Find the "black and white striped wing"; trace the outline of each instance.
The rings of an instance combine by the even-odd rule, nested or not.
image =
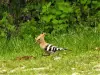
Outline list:
[[[53,44],[48,44],[45,49],[46,51],[51,52],[55,52],[57,50],[56,46],[51,45]]]

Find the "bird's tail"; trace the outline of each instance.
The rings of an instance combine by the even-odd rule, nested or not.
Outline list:
[[[73,51],[71,49],[65,48],[57,48],[57,52],[59,50],[64,50]]]

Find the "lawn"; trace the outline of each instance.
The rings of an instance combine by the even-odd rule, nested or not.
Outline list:
[[[42,55],[44,52],[39,46],[36,42],[35,44],[34,38],[30,37],[29,37],[26,39],[24,39],[14,38],[9,41],[2,39],[0,43],[1,47],[0,48],[0,75],[100,75],[100,39],[100,33],[91,31],[90,32],[74,33],[74,32],[69,34],[57,35],[58,36],[47,34],[46,38],[45,38],[48,42],[58,46],[61,47],[69,48],[71,50],[59,51],[49,56],[44,56]],[[25,56],[27,57],[29,58],[25,58]]]

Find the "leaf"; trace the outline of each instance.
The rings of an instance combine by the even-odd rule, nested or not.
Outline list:
[[[54,24],[58,24],[60,22],[58,20],[54,19],[53,19],[52,23]]]
[[[65,8],[63,11],[63,12],[68,13],[69,13],[73,12],[72,8]]]
[[[63,14],[59,17],[64,18],[68,15],[67,14]]]
[[[54,9],[50,8],[50,13],[52,14],[56,14],[56,10],[57,11],[54,7]]]
[[[5,37],[6,35],[3,30],[2,32],[1,30],[0,35],[1,37]]]
[[[50,21],[47,19],[47,16],[44,16],[40,18],[43,19],[41,20],[48,22]]]
[[[99,2],[97,1],[92,1],[93,4],[97,4]]]
[[[61,15],[63,13],[60,11],[56,11],[56,13],[55,11],[56,15]]]
[[[86,0],[81,0],[80,2],[82,3],[80,4],[84,4],[88,1]]]
[[[100,16],[100,12],[99,10],[96,14],[96,15]]]
[[[87,0],[87,4],[90,4],[91,2],[91,0]]]
[[[42,13],[43,13],[47,12],[51,5],[51,2],[50,2],[47,4],[42,6]]]
[[[47,11],[47,6],[45,4],[42,8],[42,13],[48,12]]]
[[[59,24],[63,23],[65,21],[63,20],[59,20]]]
[[[50,2],[47,4],[47,8],[49,8],[51,6],[51,2]]]
[[[55,18],[57,16],[51,15],[47,15],[49,16],[44,16],[43,15],[42,20],[48,22],[46,23],[50,22],[50,20]]]
[[[59,7],[59,11],[60,10],[66,13],[70,13],[74,11],[73,10],[72,7],[67,7],[63,6],[65,7]]]

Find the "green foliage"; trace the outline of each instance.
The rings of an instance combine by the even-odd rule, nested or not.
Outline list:
[[[54,6],[51,5],[51,2],[49,2],[49,3],[42,6],[42,11],[40,17],[41,15],[41,21],[45,23],[46,26],[48,26],[48,29],[52,29],[48,32],[52,33],[50,32],[54,33],[54,34],[59,32],[60,31],[66,32],[66,29],[68,25],[66,22],[69,20],[67,19],[70,14],[73,13],[73,10],[70,4],[71,3],[63,2],[56,2]],[[45,30],[45,27],[44,28]]]
[[[6,37],[8,33],[15,31],[14,30],[13,19],[11,15],[6,12],[4,12],[3,15],[3,17],[0,21],[0,36],[2,37]],[[9,18],[10,18],[10,19],[9,20]]]
[[[9,74],[26,75],[32,75],[34,70],[34,74],[39,75],[41,71],[41,73],[42,75],[46,74],[55,75],[64,75],[68,74],[69,75],[76,74],[76,73],[80,75],[89,75],[87,74],[93,75],[97,75],[100,73],[98,70],[100,58],[99,59],[100,54],[99,50],[100,50],[99,46],[100,48],[100,33],[96,32],[93,31],[95,30],[85,31],[84,30],[76,34],[74,31],[72,31],[67,34],[54,36],[50,35],[49,37],[47,34],[47,38],[48,37],[46,41],[48,41],[48,42],[58,46],[61,47],[63,47],[71,49],[71,51],[67,50],[63,51],[59,51],[55,53],[50,55],[51,56],[42,56],[44,50],[42,50],[39,46],[39,45],[34,42],[33,38],[30,39],[30,38],[24,40],[24,39],[15,38],[5,42],[5,39],[3,40],[0,39],[0,64],[1,70],[0,68],[0,73],[5,74]],[[33,56],[33,58],[29,60],[21,59],[23,60],[16,60],[17,57],[22,57],[25,56]],[[96,67],[94,66],[97,65]],[[41,63],[42,61],[42,65]],[[5,66],[2,66],[3,65]]]
[[[34,70],[34,74],[38,75],[41,72],[42,75],[48,74],[53,75],[55,72],[55,75],[66,75],[66,74],[70,75],[77,74],[82,75],[86,75],[91,74],[96,75],[100,74],[98,70],[98,63],[100,60],[99,58],[100,52],[99,53],[100,47],[100,1],[98,0],[0,0],[0,59],[1,57],[0,66],[0,74],[14,74],[23,75],[27,74],[28,75],[33,74],[33,70]],[[67,47],[73,51],[61,51],[52,55],[47,57],[42,57],[43,52],[44,51],[40,49],[39,45],[35,43],[35,41],[34,37],[37,37],[35,36],[41,33],[42,32],[50,33],[52,34],[47,34],[46,40],[47,42],[58,46],[67,48]],[[10,59],[14,59],[17,57],[24,56],[28,56],[26,55],[30,56],[31,55],[37,59],[33,58],[32,60],[24,61],[18,62],[20,61],[8,60]],[[43,70],[40,68],[45,68],[43,67],[47,67],[47,70]],[[59,56],[57,60],[54,59],[58,56]],[[93,66],[97,65],[97,67]],[[11,40],[6,40],[9,39]],[[8,61],[5,60],[7,59]],[[49,67],[47,66],[50,65]]]
[[[70,30],[75,30],[76,32],[80,32],[83,28],[84,30],[86,29],[88,30],[92,28],[97,28],[97,30],[99,30],[100,16],[100,10],[99,12],[100,6],[100,2],[98,1],[86,0],[68,1],[61,0],[55,1],[51,0],[51,1],[42,0],[42,1],[39,0],[35,1],[27,0],[29,1],[21,0],[14,0],[10,2],[11,1],[7,0],[4,4],[4,0],[2,0],[0,6],[0,36],[7,36],[8,33],[12,34],[10,35],[16,34],[16,36],[25,37],[34,35],[34,36],[42,32],[45,32],[55,34],[59,34],[68,32]],[[7,14],[4,15],[5,11]]]
[[[26,36],[31,37],[35,37],[34,33],[35,34],[38,32],[35,26],[36,23],[33,18],[32,20],[27,22],[23,23],[20,24],[20,29],[21,27],[19,35],[24,38],[28,37]]]

